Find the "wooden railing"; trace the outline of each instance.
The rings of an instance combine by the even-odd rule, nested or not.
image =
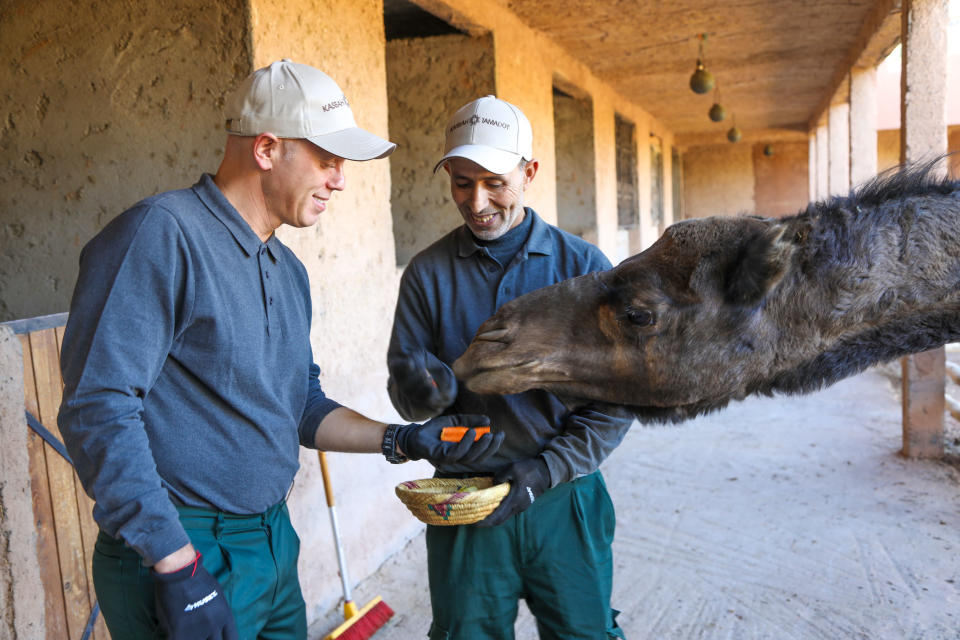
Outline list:
[[[77,640],[83,637],[96,600],[93,584],[91,562],[98,529],[92,517],[93,502],[84,492],[71,464],[31,429],[28,436],[29,471],[40,574],[44,590],[46,633],[48,639]],[[62,396],[63,385],[60,370],[60,351],[67,314],[3,323],[20,338],[23,354],[23,377],[26,409],[59,440],[57,416]],[[106,640],[110,637],[101,616],[97,616],[89,639]]]

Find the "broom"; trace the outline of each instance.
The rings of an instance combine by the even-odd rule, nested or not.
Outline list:
[[[344,613],[345,621],[326,636],[324,640],[365,640],[369,638],[386,623],[395,612],[378,595],[360,610],[352,600],[344,553],[341,541],[332,488],[324,451],[318,452],[324,486],[336,548],[344,598]]]

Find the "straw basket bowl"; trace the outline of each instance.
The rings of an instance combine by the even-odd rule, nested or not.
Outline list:
[[[474,477],[472,478],[434,478],[408,481],[398,484],[395,489],[396,494],[400,499],[419,520],[432,525],[462,525],[478,522],[491,513],[508,493],[510,484],[506,483],[494,485],[491,477]]]

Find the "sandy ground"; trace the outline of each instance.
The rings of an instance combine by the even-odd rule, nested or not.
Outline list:
[[[619,621],[630,640],[705,639],[836,640],[840,639],[901,640],[960,640],[960,467],[955,458],[944,461],[907,460],[898,455],[901,444],[900,405],[890,378],[880,370],[872,370],[812,396],[750,399],[707,417],[672,427],[635,427],[602,467],[617,509],[613,606],[622,611]],[[357,588],[356,600],[362,604],[378,593],[397,613],[375,636],[376,640],[408,640],[425,637],[430,620],[422,534]],[[537,638],[535,623],[523,606],[515,629],[519,640]],[[337,612],[311,626],[311,638],[319,638],[338,622]],[[947,431],[951,445],[960,445],[960,425],[950,419]]]

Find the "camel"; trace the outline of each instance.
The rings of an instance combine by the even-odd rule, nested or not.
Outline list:
[[[679,421],[723,407],[753,394],[806,393],[818,390],[875,364],[930,349],[960,338],[960,182],[939,175],[937,161],[884,173],[846,196],[813,203],[796,215],[778,219],[749,216],[691,219],[671,225],[651,247],[607,271],[586,275],[538,290],[509,302],[481,326],[469,348],[454,364],[455,374],[474,392],[504,394],[540,387],[567,398],[600,401],[630,406],[642,422]]]

